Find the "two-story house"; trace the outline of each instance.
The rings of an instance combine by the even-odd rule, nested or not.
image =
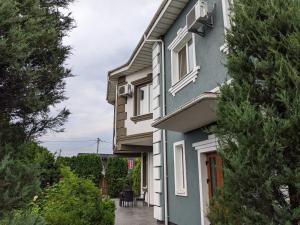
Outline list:
[[[188,225],[206,225],[210,224],[206,216],[210,199],[218,188],[223,188],[223,178],[222,163],[216,152],[218,142],[209,129],[216,121],[216,111],[218,95],[218,86],[228,80],[226,69],[224,65],[226,61],[226,47],[224,35],[229,25],[229,0],[164,0],[145,32],[144,36],[137,46],[127,66],[138,67],[133,63],[139,61],[138,65],[142,64],[151,68],[152,80],[152,90],[153,136],[152,140],[153,144],[153,194],[154,216],[157,220],[163,221],[167,224]],[[152,52],[150,59],[148,52]]]
[[[145,195],[145,200],[149,205],[153,205],[153,154],[152,141],[153,129],[151,125],[153,121],[152,108],[152,67],[136,66],[136,62],[134,62],[133,67],[126,64],[108,73],[108,78],[107,101],[114,106],[114,143],[113,154],[125,157],[141,157],[141,193]]]

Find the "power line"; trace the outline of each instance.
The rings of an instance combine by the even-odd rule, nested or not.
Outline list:
[[[52,143],[58,142],[59,144],[59,142],[64,143],[71,142],[69,143],[80,142],[99,142],[97,141],[104,143],[113,144],[110,142],[106,141],[99,138],[99,141],[98,138],[94,140],[50,140],[40,141],[40,143],[49,143],[54,142]]]
[[[46,141],[40,141],[41,143],[54,142],[95,142],[98,140],[50,140]]]

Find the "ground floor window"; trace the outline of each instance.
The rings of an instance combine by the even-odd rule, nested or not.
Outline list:
[[[176,195],[187,196],[187,186],[186,171],[185,152],[185,146],[184,141],[182,141],[174,143],[173,149],[174,151],[174,169],[175,189],[175,193]]]

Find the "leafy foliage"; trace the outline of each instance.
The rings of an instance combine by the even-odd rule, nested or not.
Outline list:
[[[33,198],[39,191],[39,185],[38,172],[35,166],[27,162],[21,161],[20,159],[12,160],[7,154],[0,162],[0,214],[10,211],[14,209],[26,206]],[[9,148],[8,146],[4,148]]]
[[[57,161],[56,163],[55,155],[47,150],[46,148],[40,146],[36,143],[32,142],[29,142],[29,143],[25,145],[25,149],[23,153],[24,158],[25,157],[31,162],[37,165],[37,166],[39,173],[40,181],[42,189],[43,188],[50,185],[50,186],[57,182],[58,182],[60,175],[59,167]]]
[[[46,223],[43,217],[37,213],[33,212],[29,210],[16,210],[18,211],[14,211],[13,213],[8,216],[7,216],[0,221],[0,224],[11,225],[46,225]]]
[[[101,158],[99,155],[95,154],[79,154],[78,156],[68,157],[59,157],[58,160],[59,163],[66,166],[69,166],[74,173],[78,176],[84,178],[88,178],[92,180],[98,187],[102,173],[102,163]]]
[[[30,146],[26,147],[27,143],[48,130],[61,131],[61,127],[69,115],[69,111],[65,109],[60,110],[56,115],[50,114],[50,108],[61,102],[65,99],[64,94],[65,83],[64,79],[71,76],[70,70],[64,67],[65,60],[70,53],[70,47],[62,45],[62,40],[73,26],[73,21],[69,14],[64,14],[62,8],[67,7],[72,0],[61,0],[57,1],[47,0],[0,0],[0,7],[0,124],[0,213],[25,206],[39,190],[38,169],[42,170],[42,184],[52,179],[53,171],[48,166],[53,164],[53,159],[51,155],[43,151],[36,155],[33,161],[28,158],[27,151],[39,147]],[[37,159],[37,163],[32,162]],[[50,171],[48,175],[47,168]],[[36,164],[40,165],[39,169]]]
[[[141,161],[142,160],[138,159],[134,161],[136,162],[135,163],[134,168],[131,174],[132,180],[132,188],[135,194],[138,195],[140,194],[141,182]]]
[[[232,82],[221,87],[221,93],[218,111],[218,123],[216,131],[221,145],[219,151],[224,161],[225,179],[224,198],[228,201],[219,201],[220,207],[228,210],[227,218],[222,217],[216,218],[215,224],[267,224],[271,225],[280,224],[298,225],[300,221],[300,143],[299,139],[300,127],[300,81],[300,0],[287,1],[283,0],[234,0],[232,19],[232,29],[228,32],[227,39],[230,52],[227,65]]]
[[[62,169],[62,174],[64,178],[57,184],[47,189],[45,195],[44,200],[41,201],[41,211],[46,220],[49,225],[91,225],[89,224],[98,225],[114,225],[114,204],[109,200],[102,201],[100,191],[90,180],[78,177],[74,174],[66,167]]]
[[[124,185],[124,179],[126,179],[128,173],[128,169],[127,160],[122,158],[112,157],[108,159],[108,162],[106,174],[108,185],[108,192],[109,196],[113,197],[117,197],[121,191]]]
[[[2,0],[0,3],[0,73],[0,114],[1,134],[0,139],[13,142],[14,138],[11,132],[6,133],[5,130],[12,131],[16,131],[21,136],[31,138],[42,134],[47,130],[60,131],[62,125],[69,114],[69,110],[63,109],[55,116],[49,116],[50,106],[54,106],[64,100],[64,90],[65,84],[64,79],[71,76],[70,70],[64,68],[64,63],[66,58],[70,53],[70,47],[62,45],[62,39],[73,26],[73,21],[69,14],[63,15],[61,8],[66,7],[72,0],[51,1],[47,0]]]

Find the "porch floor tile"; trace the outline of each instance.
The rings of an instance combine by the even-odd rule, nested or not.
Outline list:
[[[142,206],[140,202],[138,206],[130,207],[132,206],[126,207],[119,207],[119,203],[118,199],[115,199],[116,208],[115,215],[115,225],[155,225],[160,224],[156,222],[156,221],[153,217],[153,207]]]

